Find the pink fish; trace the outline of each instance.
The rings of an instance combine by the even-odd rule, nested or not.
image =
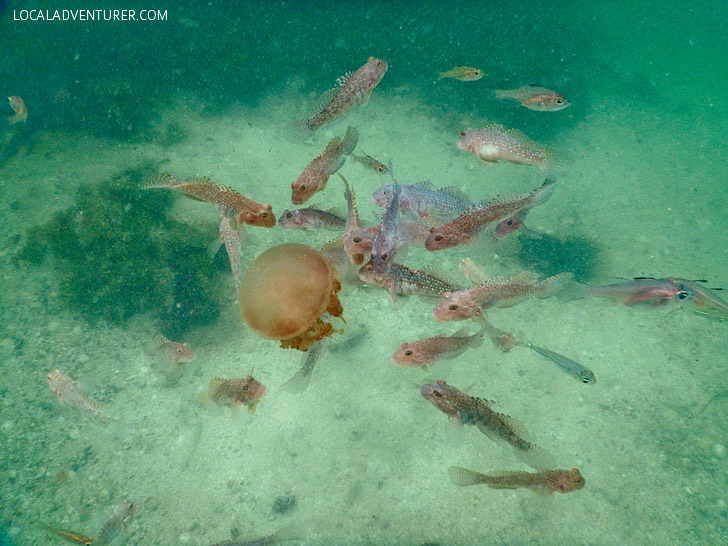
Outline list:
[[[168,360],[171,364],[181,365],[193,361],[196,357],[195,351],[190,347],[189,343],[185,342],[184,343],[173,341],[160,334],[158,348],[166,353]]]
[[[9,124],[13,125],[20,122],[26,122],[28,113],[24,102],[22,98],[18,96],[12,96],[8,98],[11,108],[14,110],[15,114],[7,118]]]
[[[214,378],[210,382],[208,391],[202,395],[202,399],[220,405],[230,405],[236,407],[247,406],[250,412],[254,412],[257,404],[267,391],[266,387],[249,375],[247,378]]]
[[[533,141],[520,131],[513,129],[506,129],[502,124],[493,124],[484,128],[478,129],[467,128],[461,132],[457,144],[457,148],[475,154],[484,164],[492,164],[501,160],[517,164],[538,166],[549,178],[554,178],[565,173],[568,162],[564,157]]]
[[[483,310],[492,307],[508,307],[514,305],[529,295],[535,295],[541,298],[548,298],[563,287],[566,282],[574,277],[572,273],[563,273],[538,281],[536,274],[524,272],[507,279],[496,277],[489,279],[484,283],[458,292],[443,295],[443,300],[433,309],[432,316],[439,321],[464,320],[469,318],[482,319]]]
[[[380,82],[387,70],[388,66],[386,62],[370,56],[367,63],[354,72],[348,73],[337,80],[337,86],[324,94],[320,100],[320,108],[314,115],[295,123],[291,129],[294,137],[301,140],[308,138],[317,129],[347,114],[349,110],[360,104],[366,104],[373,90]]]
[[[206,177],[197,178],[189,181],[183,181],[167,174],[155,174],[147,177],[142,183],[142,189],[148,189],[161,188],[179,191],[189,198],[209,203],[215,206],[221,215],[226,216],[232,220],[236,221],[238,226],[244,223],[255,226],[266,227],[274,227],[276,219],[272,212],[271,204],[262,205],[243,195],[229,187],[218,184]]]
[[[356,146],[359,135],[357,130],[350,126],[347,130],[343,140],[339,137],[333,137],[322,153],[309,163],[296,181],[292,183],[292,202],[296,205],[303,204],[316,193],[324,189],[331,174],[335,173],[346,161],[346,155],[350,154]]]
[[[539,86],[533,85],[529,86],[524,86],[517,89],[509,90],[494,90],[496,98],[512,100],[531,110],[538,111],[558,111],[567,107],[571,104],[563,95]]]
[[[531,208],[543,203],[550,198],[555,188],[555,182],[547,180],[543,185],[526,194],[496,197],[484,205],[466,212],[451,221],[436,227],[431,228],[430,233],[424,243],[427,250],[434,251],[452,247],[462,244],[470,244],[488,225],[511,217],[525,208]]]
[[[482,330],[472,335],[468,335],[467,328],[463,328],[451,335],[441,335],[423,339],[410,343],[402,343],[400,349],[393,354],[390,360],[395,365],[408,367],[419,366],[426,370],[441,359],[451,359],[457,357],[469,348],[479,347],[482,343],[484,331]]]

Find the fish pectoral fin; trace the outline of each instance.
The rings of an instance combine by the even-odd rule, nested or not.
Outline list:
[[[496,165],[497,161],[489,160],[482,157],[479,157],[480,161],[484,164],[489,166],[493,166]]]

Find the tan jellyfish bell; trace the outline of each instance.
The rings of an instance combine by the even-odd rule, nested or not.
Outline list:
[[[241,282],[239,297],[240,312],[246,324],[261,337],[280,340],[282,348],[294,348],[305,351],[316,341],[337,332],[330,323],[322,319],[324,313],[340,318],[343,310],[336,294],[341,288],[335,277],[336,271],[322,254],[314,248],[300,244],[284,244],[269,249],[259,256],[250,266]]]

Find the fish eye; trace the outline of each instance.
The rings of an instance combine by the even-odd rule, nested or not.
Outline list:
[[[362,239],[360,237],[356,237],[352,239],[354,243],[360,243]]]
[[[688,297],[688,293],[684,290],[677,293],[676,296],[678,299],[683,300],[687,298]]]
[[[307,188],[305,184],[303,185],[301,185],[299,189],[302,191],[305,191],[306,189]]]
[[[266,218],[268,217],[268,213],[266,212],[262,212],[260,215],[261,218]]]
[[[406,350],[404,353],[405,356],[411,356],[413,353],[413,351],[411,350]]]
[[[460,133],[460,134],[462,137],[466,136],[466,131],[464,130],[463,129]]]
[[[512,219],[510,219],[506,221],[506,225],[508,226],[512,226],[514,222]]]
[[[459,309],[459,305],[455,304],[452,304],[447,308],[451,311],[455,311]]]
[[[559,98],[560,99],[556,99],[555,102],[557,104],[561,104],[565,101],[563,99]]]
[[[584,376],[583,378],[582,376],[582,382],[585,383],[590,383],[590,378],[588,376]]]
[[[438,242],[443,240],[443,236],[439,235],[438,235],[434,237],[434,239],[437,243]]]
[[[386,253],[382,255],[381,258],[382,261],[387,261],[388,259],[388,253],[387,255]]]
[[[442,398],[442,393],[438,390],[433,390],[433,396],[437,398]]]
[[[288,218],[292,218],[293,216],[292,212],[288,211],[285,213],[285,217]]]

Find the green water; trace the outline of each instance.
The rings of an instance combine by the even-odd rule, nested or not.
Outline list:
[[[429,369],[393,367],[388,358],[402,343],[475,324],[434,322],[431,303],[414,298],[393,307],[382,289],[343,286],[344,334],[332,337],[304,393],[292,394],[281,387],[301,367],[303,355],[257,337],[242,322],[225,252],[202,266],[206,246],[217,237],[218,215],[211,206],[174,195],[170,203],[157,195],[160,223],[138,212],[143,195],[103,208],[109,189],[159,170],[186,179],[206,175],[282,212],[291,207],[290,184],[333,136],[353,125],[362,133],[357,150],[392,164],[400,184],[430,179],[435,187],[454,186],[475,200],[528,191],[543,182],[539,169],[503,163],[489,168],[455,146],[460,129],[502,122],[569,156],[573,164],[552,198],[529,215],[526,225],[552,242],[502,258],[477,245],[433,253],[413,246],[401,260],[414,268],[430,264],[465,284],[457,262],[469,256],[490,275],[513,275],[525,269],[572,271],[589,284],[642,276],[705,279],[708,287],[727,287],[725,148],[728,8],[722,2],[674,3],[631,2],[597,7],[553,2],[366,3],[292,2],[97,5],[0,2],[0,97],[20,95],[28,107],[27,123],[5,124],[13,110],[0,101],[0,488],[0,544],[62,544],[43,524],[96,536],[124,499],[139,499],[138,513],[112,544],[203,545],[260,537],[284,529],[306,544],[689,545],[726,543],[726,355],[728,324],[675,307],[634,308],[595,298],[531,300],[489,313],[492,324],[576,360],[596,373],[597,384],[584,386],[526,348],[501,353],[489,343]],[[451,485],[447,470],[452,464],[488,473],[529,468],[472,426],[456,427],[419,394],[418,386],[439,379],[477,396],[498,401],[497,410],[523,421],[534,441],[553,455],[559,468],[578,468],[587,481],[584,489],[563,495]],[[286,125],[309,114],[318,96],[371,55],[389,62],[389,70],[367,104],[302,144],[284,138]],[[254,413],[204,405],[199,398],[212,378],[250,375],[269,388]],[[166,9],[166,21],[21,21],[20,9]],[[58,367],[128,431],[120,435],[54,399],[45,377]],[[242,268],[272,245],[295,241],[319,248],[335,234],[249,227],[242,249]],[[563,93],[573,104],[559,112],[537,112],[493,98],[491,89],[508,89],[535,83]],[[173,308],[182,309],[174,332],[198,352],[193,363],[170,366],[153,342]],[[373,224],[379,213],[368,199],[386,178],[349,161],[341,170],[356,190],[363,218]],[[476,82],[437,80],[438,73],[458,65],[478,66],[486,75]],[[336,175],[312,202],[343,208],[343,189]],[[36,227],[45,226],[57,249],[27,249]],[[73,246],[68,230],[101,236],[93,246]],[[172,232],[185,240],[172,256],[165,252]],[[114,312],[111,294],[135,312]],[[198,287],[211,303],[199,311]],[[68,293],[90,295],[81,306]]]

